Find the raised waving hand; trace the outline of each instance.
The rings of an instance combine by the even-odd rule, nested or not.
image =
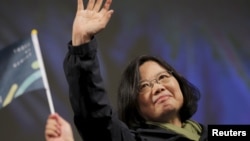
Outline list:
[[[87,5],[83,4],[83,0],[78,0],[78,3],[77,10],[73,25],[72,36],[72,45],[75,46],[86,43],[90,40],[92,36],[96,34],[106,27],[106,26],[110,19],[113,12],[114,11],[110,9],[110,6],[112,2],[112,0],[106,0],[104,4],[102,0],[89,0]]]

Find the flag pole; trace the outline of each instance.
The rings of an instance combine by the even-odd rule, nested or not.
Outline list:
[[[35,51],[39,64],[39,65],[41,72],[42,78],[44,85],[47,96],[48,101],[51,114],[55,112],[52,99],[50,88],[49,89],[49,84],[47,78],[45,69],[42,56],[39,43],[38,38],[38,33],[36,29],[33,29],[31,33],[32,41],[34,45]]]

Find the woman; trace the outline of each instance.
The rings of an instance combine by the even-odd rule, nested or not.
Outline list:
[[[84,141],[95,141],[99,140],[112,141],[139,141],[143,140],[160,141],[185,141],[193,140],[198,141],[203,141],[207,140],[207,135],[206,128],[201,124],[191,120],[192,115],[197,111],[197,104],[200,95],[198,90],[182,76],[177,73],[175,69],[165,62],[157,57],[145,55],[135,58],[124,71],[118,90],[118,117],[111,106],[103,85],[103,81],[100,72],[99,61],[97,55],[97,44],[95,35],[105,28],[110,19],[113,12],[110,8],[111,0],[106,0],[102,8],[102,0],[89,0],[85,9],[82,0],[78,0],[78,6],[76,15],[73,26],[72,37],[72,42],[68,43],[69,49],[64,61],[64,70],[69,86],[69,92],[70,100],[74,113],[74,123]]]

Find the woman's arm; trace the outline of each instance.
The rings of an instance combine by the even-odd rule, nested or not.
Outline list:
[[[89,1],[86,7],[82,2],[82,0],[78,0],[78,7],[73,26],[72,37],[72,42],[69,43],[69,50],[64,61],[64,70],[69,86],[69,92],[70,100],[74,114],[74,121],[77,128],[84,141],[96,141],[100,140],[115,141],[123,141],[121,140],[131,141],[130,138],[133,138],[127,126],[120,121],[113,110],[103,85],[103,81],[101,76],[99,63],[97,55],[97,43],[94,36],[103,29],[105,28],[114,10],[110,10],[111,0],[107,0],[102,7],[103,0],[89,0]]]

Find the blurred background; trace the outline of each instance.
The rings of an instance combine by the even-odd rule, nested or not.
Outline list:
[[[174,67],[180,73],[200,89],[202,95],[199,105],[199,109],[193,118],[204,124],[250,124],[250,39],[250,1],[246,0],[233,0],[207,1],[191,0],[187,1],[183,0],[145,0],[141,1],[135,0],[129,0],[123,1],[113,0],[112,9],[115,10],[110,22],[104,31],[97,35],[99,46],[98,54],[100,59],[102,72],[106,88],[113,106],[116,107],[116,92],[121,73],[131,59],[136,56],[142,54],[150,54],[162,57]],[[0,49],[1,49],[19,40],[27,37],[34,28],[38,30],[38,36],[54,104],[56,112],[60,114],[72,124],[76,140],[81,140],[79,135],[74,126],[73,121],[73,115],[68,96],[68,86],[64,75],[62,63],[67,50],[67,44],[71,38],[71,29],[76,10],[77,0],[45,0],[41,1],[27,0],[1,0],[0,5]],[[30,94],[26,94],[17,98],[8,105],[0,110],[0,135],[1,141],[17,141],[21,140],[30,141],[44,141],[44,130],[46,121],[50,112],[45,92],[40,91]]]

